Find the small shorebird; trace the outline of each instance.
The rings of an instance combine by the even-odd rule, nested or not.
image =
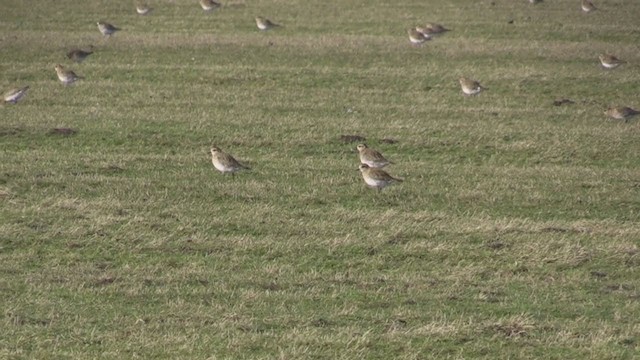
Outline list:
[[[29,86],[23,86],[25,87],[11,89],[5,92],[3,95],[2,101],[0,101],[1,104],[7,103],[16,104],[21,98],[25,96],[27,91],[29,90]]]
[[[213,166],[219,171],[223,173],[231,173],[234,177],[234,173],[241,170],[251,170],[247,167],[238,162],[235,158],[228,154],[224,152],[219,148],[215,146],[211,147],[212,162]]]
[[[87,57],[93,53],[92,51],[86,51],[79,49],[73,49],[66,54],[69,59],[77,63],[80,63],[84,61]]]
[[[55,68],[58,78],[63,84],[68,85],[69,85],[82,78],[74,73],[73,71],[69,70],[65,70],[62,65],[58,64]]]
[[[149,7],[146,3],[137,3],[136,6],[136,11],[138,15],[146,15],[150,13],[153,9]]]
[[[366,144],[363,143],[356,146],[359,153],[359,158],[361,163],[367,165],[371,168],[382,168],[393,163],[388,160],[379,152],[373,149],[369,148]]]
[[[435,35],[450,31],[450,29],[448,29],[441,25],[436,23],[428,23],[424,26],[422,26],[416,27],[416,30],[424,34],[425,35]]]
[[[216,9],[220,7],[222,5],[221,4],[213,0],[200,0],[199,3],[203,10],[208,12]]]
[[[640,114],[640,111],[627,107],[611,107],[603,112],[609,117],[627,122],[633,117]]]
[[[407,31],[409,38],[410,42],[414,45],[420,45],[427,41],[431,39],[431,37],[427,34],[421,32],[416,28],[412,28]]]
[[[257,26],[259,30],[264,31],[268,30],[281,26],[281,25],[274,23],[268,19],[267,19],[263,17],[259,16],[254,18]]]
[[[402,182],[403,179],[396,178],[390,175],[382,169],[374,168],[369,167],[367,164],[360,164],[359,169],[366,184],[371,187],[376,188],[380,191],[385,187],[395,182]]]
[[[602,66],[607,69],[613,69],[621,65],[622,64],[626,63],[626,61],[619,59],[615,56],[608,54],[602,54],[598,56]]]
[[[480,85],[480,83],[474,80],[468,78],[462,77],[458,79],[462,90],[465,95],[469,95],[469,96],[478,94],[479,93],[486,88]]]
[[[109,37],[116,32],[121,30],[121,29],[109,23],[100,21],[97,24],[99,30],[104,36],[108,36]]]
[[[597,9],[593,3],[589,0],[582,0],[581,7],[584,12],[588,13],[596,10]]]

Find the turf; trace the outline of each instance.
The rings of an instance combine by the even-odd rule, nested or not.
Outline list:
[[[19,104],[0,107],[0,357],[11,359],[58,358],[302,358],[333,359],[376,358],[545,358],[632,359],[640,348],[640,198],[639,121],[619,122],[607,119],[602,112],[610,105],[639,106],[638,1],[598,1],[599,11],[583,14],[578,1],[550,0],[534,6],[523,0],[291,1],[227,1],[219,11],[205,14],[195,1],[150,1],[153,13],[138,17],[131,1],[58,1],[35,6],[32,1],[6,0],[0,3],[0,90],[30,84],[30,91]],[[366,188],[359,173],[356,144],[343,136],[356,134],[395,163],[385,170],[405,180],[380,192]],[[214,143],[253,169],[225,177],[212,167],[208,151]],[[428,21],[441,23],[454,30],[419,47],[409,45],[406,29]],[[461,75],[477,79],[488,89],[475,97],[462,96],[457,80]],[[70,87],[58,83],[53,66],[59,62],[85,78]],[[64,55],[69,49],[91,45],[95,52],[82,64],[72,64]],[[608,72],[599,67],[597,55],[611,52],[629,63]],[[107,21],[124,29],[108,39],[100,36],[95,21]],[[283,26],[262,34],[252,19],[260,14]],[[553,101],[566,98],[574,102],[555,107]],[[72,129],[74,134],[55,132],[56,127]]]

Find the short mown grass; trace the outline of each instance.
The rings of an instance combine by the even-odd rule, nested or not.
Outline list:
[[[145,17],[136,16],[132,1],[58,1],[36,9],[31,1],[10,0],[0,3],[0,89],[30,84],[31,90],[19,104],[0,109],[0,358],[315,358],[338,359],[375,358],[549,358],[632,359],[640,348],[640,169],[639,120],[623,123],[606,119],[602,112],[610,105],[640,106],[637,85],[640,81],[637,20],[640,4],[632,0],[600,1],[596,13],[583,14],[577,0],[547,1],[534,7],[524,0],[448,1],[227,1],[219,12],[203,13],[195,1],[149,1],[155,12]],[[343,135],[359,135],[395,163],[386,170],[406,180],[380,192],[366,188],[357,169],[356,142],[345,141]],[[207,152],[214,143],[253,169],[231,177],[215,172]],[[420,47],[410,46],[405,29],[429,21],[440,22],[454,30]],[[489,89],[475,97],[463,97],[456,81],[460,75],[475,78]],[[71,86],[60,85],[52,68],[59,62],[86,78]],[[596,55],[608,51],[630,62],[611,72],[600,69]],[[64,55],[70,48],[95,45],[95,52],[82,64],[71,64]],[[102,38],[94,23],[100,19],[124,28],[109,39]],[[261,34],[253,24],[259,14],[284,26]],[[574,102],[554,107],[553,101],[565,98]],[[73,128],[74,134],[57,133],[54,128]]]

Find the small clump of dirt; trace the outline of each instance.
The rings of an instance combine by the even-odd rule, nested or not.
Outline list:
[[[70,128],[52,128],[49,132],[49,134],[54,135],[70,136],[76,134],[77,132],[77,130]]]
[[[352,143],[365,141],[366,139],[365,137],[358,135],[341,135],[340,137],[340,141],[344,143]]]

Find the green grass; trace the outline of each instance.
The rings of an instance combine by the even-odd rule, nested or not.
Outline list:
[[[637,48],[639,3],[629,0],[599,1],[600,11],[583,15],[576,0],[548,1],[534,7],[523,1],[321,1],[227,1],[219,12],[203,14],[196,1],[149,1],[155,11],[145,18],[136,15],[131,1],[57,1],[34,10],[34,2],[15,0],[0,3],[0,90],[30,84],[31,90],[19,105],[0,107],[0,357],[11,359],[58,358],[327,358],[465,358],[632,359],[640,348],[640,171],[639,120],[624,123],[607,120],[602,112],[609,104],[637,107],[640,55]],[[341,135],[359,135],[394,162],[387,171],[406,180],[379,193],[365,187],[357,168],[356,143],[342,143]],[[219,175],[210,164],[208,149],[214,143],[254,169],[232,177]],[[409,45],[405,29],[428,21],[440,22],[454,30],[418,48]],[[462,74],[478,80],[489,89],[476,97],[463,97],[456,80]],[[86,78],[67,88],[57,81],[53,67],[59,62]],[[630,62],[612,72],[600,69],[596,55],[609,51]],[[95,45],[95,53],[82,64],[71,64],[64,55],[71,47]],[[125,30],[103,40],[94,22],[105,19]],[[262,14],[284,27],[259,34],[252,19]],[[50,133],[58,126],[77,130],[71,137]],[[559,98],[571,98],[576,104],[552,106]]]

